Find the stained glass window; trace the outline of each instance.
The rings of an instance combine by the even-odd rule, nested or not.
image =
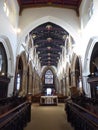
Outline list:
[[[45,74],[45,84],[53,84],[53,74],[51,70],[47,70]]]

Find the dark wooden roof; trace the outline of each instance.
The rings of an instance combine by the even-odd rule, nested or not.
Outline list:
[[[64,29],[57,25],[53,23],[49,22],[42,24],[31,31],[30,34],[34,40],[34,45],[36,48],[36,50],[38,54],[38,58],[40,59],[41,65],[42,66],[57,66],[57,64],[60,58],[60,54],[62,53],[62,47],[65,46],[65,37],[66,39],[68,35],[69,35],[67,31],[64,30]]]
[[[77,13],[79,16],[79,7],[81,3],[82,0],[17,0],[19,4],[20,10],[20,15],[22,11],[22,10],[26,8],[37,7],[41,7],[50,6],[64,8],[74,9]]]

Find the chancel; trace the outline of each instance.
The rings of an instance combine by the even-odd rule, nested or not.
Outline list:
[[[0,0],[0,130],[67,130],[98,130],[98,0]]]

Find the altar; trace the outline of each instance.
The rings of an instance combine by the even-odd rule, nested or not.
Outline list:
[[[41,96],[40,99],[40,105],[57,105],[58,103],[58,97],[56,96]]]

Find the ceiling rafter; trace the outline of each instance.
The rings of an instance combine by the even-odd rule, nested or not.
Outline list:
[[[27,8],[42,7],[50,6],[55,7],[63,8],[74,9],[76,12],[78,16],[79,14],[79,8],[82,1],[83,0],[60,0],[62,1],[58,0],[17,0],[19,4],[20,9],[19,13],[20,12],[19,14],[21,14],[23,10],[23,9]]]
[[[45,65],[51,66],[52,65],[57,66],[57,64],[60,58],[60,56],[62,53],[62,47],[65,46],[65,41],[68,36],[69,36],[68,32],[59,26],[53,23],[49,22],[42,24],[31,31],[30,34],[32,38],[34,43],[34,47],[36,48],[36,52],[38,55],[38,57],[40,61],[42,66]],[[43,28],[45,28],[48,27],[46,31],[46,29]],[[47,31],[47,36],[46,34]]]

